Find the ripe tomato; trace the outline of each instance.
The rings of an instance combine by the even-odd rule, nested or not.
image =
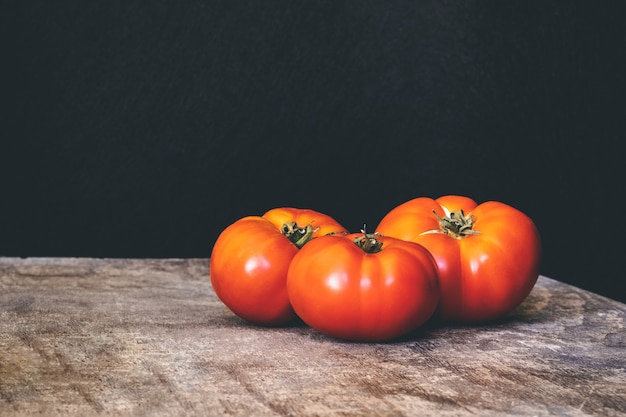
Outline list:
[[[222,302],[238,316],[255,324],[270,326],[284,325],[296,317],[289,303],[286,287],[287,273],[289,265],[299,249],[312,239],[331,233],[347,233],[346,229],[329,216],[309,209],[277,208],[267,212],[262,216],[250,216],[240,219],[225,229],[219,236],[214,245],[210,259],[210,276],[213,289]]]
[[[293,259],[288,272],[287,288],[290,300],[295,311],[306,324],[322,333],[341,339],[360,341],[384,341],[399,337],[415,329],[427,321],[435,311],[439,298],[437,271],[434,260],[425,248],[416,244],[388,237],[380,237],[373,235],[354,234],[321,237],[307,244]]]
[[[510,312],[526,298],[536,283],[539,273],[541,249],[540,236],[532,220],[519,210],[500,202],[486,202],[479,205],[471,199],[463,196],[445,196],[434,200],[430,198],[417,198],[400,205],[389,212],[378,225],[376,232],[421,244],[429,250],[437,262],[441,291],[441,299],[437,314],[443,321],[479,322],[498,318]]]

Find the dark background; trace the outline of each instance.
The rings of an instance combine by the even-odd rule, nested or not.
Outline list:
[[[469,1],[135,1],[10,1],[4,5],[5,40],[11,40],[5,61],[5,104],[1,154],[0,256],[159,257],[207,257],[220,231],[238,218],[280,206],[309,207],[331,215],[355,232],[366,222],[372,229],[389,209],[413,197],[464,194],[478,201],[499,200],[522,210],[536,221],[544,242],[543,274],[626,302],[624,263],[624,152],[620,141],[626,135],[626,37],[623,2]]]

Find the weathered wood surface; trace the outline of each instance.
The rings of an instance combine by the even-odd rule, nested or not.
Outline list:
[[[208,260],[13,259],[0,257],[0,416],[180,415],[219,416],[503,416],[507,415],[608,416],[626,415],[626,305],[541,276],[529,299],[506,319],[490,325],[471,327],[429,326],[396,343],[378,344],[345,343],[328,338],[303,325],[272,329],[252,326],[237,318],[218,301],[209,284]]]

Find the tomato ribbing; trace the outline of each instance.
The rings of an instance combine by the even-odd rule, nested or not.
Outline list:
[[[539,232],[531,219],[519,210],[500,202],[490,201],[479,204],[467,197],[450,195],[438,198],[418,197],[397,206],[384,216],[375,232],[424,245],[437,261],[441,296],[437,314],[441,320],[474,323],[496,319],[512,311],[528,296],[539,276],[541,255],[541,242]]]

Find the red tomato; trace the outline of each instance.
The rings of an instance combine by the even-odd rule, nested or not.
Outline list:
[[[439,297],[436,265],[431,255],[422,246],[393,238],[359,234],[320,237],[307,244],[293,259],[288,272],[287,289],[293,308],[304,322],[320,332],[337,338],[356,341],[384,341],[399,337],[415,329],[427,321],[435,311]]]
[[[270,326],[284,325],[296,317],[290,305],[286,289],[287,271],[292,259],[301,247],[311,240],[329,233],[348,233],[345,229],[329,216],[309,209],[277,208],[267,212],[262,216],[251,216],[242,218],[225,229],[219,236],[213,248],[210,259],[210,276],[213,289],[222,302],[238,316],[255,324]]]
[[[503,203],[491,201],[479,205],[470,198],[459,196],[445,196],[435,200],[428,198],[417,198],[400,205],[389,212],[378,225],[376,232],[421,244],[431,252],[438,264],[441,293],[441,299],[437,314],[442,320],[472,323],[495,319],[509,313],[527,297],[538,279],[541,253],[540,236],[532,220],[522,212]]]

